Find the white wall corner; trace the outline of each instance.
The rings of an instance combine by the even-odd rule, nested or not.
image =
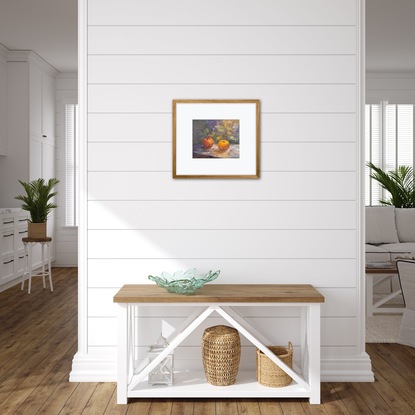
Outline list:
[[[69,378],[69,382],[117,382],[117,364],[116,359],[108,357],[99,356],[83,355],[81,353],[77,352],[74,357],[72,363],[72,369]]]
[[[365,352],[360,356],[332,357],[326,357],[321,359],[321,382],[374,382],[374,373],[373,375],[370,356]]]

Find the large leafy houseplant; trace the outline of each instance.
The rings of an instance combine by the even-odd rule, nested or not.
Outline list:
[[[14,198],[23,202],[22,209],[28,211],[30,214],[29,231],[29,238],[33,237],[46,238],[46,224],[47,218],[51,210],[58,206],[50,200],[58,193],[53,191],[52,192],[54,186],[60,181],[55,178],[50,178],[47,183],[43,178],[39,178],[30,182],[19,181],[26,193],[25,195],[20,195]],[[38,227],[31,226],[31,224],[42,224],[42,227],[36,226]]]
[[[368,161],[367,166],[372,169],[372,173],[370,177],[378,182],[390,195],[388,199],[378,201],[382,204],[387,205],[392,205],[398,208],[415,208],[415,180],[413,168],[409,166],[400,166],[395,170],[386,172]]]

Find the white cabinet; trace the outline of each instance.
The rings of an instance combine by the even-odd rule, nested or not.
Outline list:
[[[32,64],[30,67],[29,80],[30,78],[29,90],[30,96],[29,100],[30,106],[29,114],[30,126],[30,135],[35,138],[41,139],[54,143],[54,139],[55,135],[54,130],[55,96],[55,84],[53,78]]]
[[[0,158],[0,206],[12,206],[17,207],[14,197],[22,192],[22,188],[17,180],[30,181],[41,177],[48,179],[55,176],[55,79],[58,72],[32,52],[9,51],[7,59],[7,121],[8,155]]]
[[[23,274],[25,261],[24,248],[22,241],[22,237],[27,237],[27,225],[28,213],[19,209],[4,209],[0,211],[0,292],[19,282]],[[40,265],[40,252],[36,252],[34,260],[35,267]]]

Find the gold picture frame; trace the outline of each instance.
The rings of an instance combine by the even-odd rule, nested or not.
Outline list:
[[[238,179],[258,179],[260,175],[260,101],[256,99],[204,100],[178,99],[173,101],[173,178],[195,179],[210,178],[219,179],[223,178]]]

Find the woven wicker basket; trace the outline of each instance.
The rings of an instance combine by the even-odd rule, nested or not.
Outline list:
[[[270,387],[281,387],[289,385],[293,379],[279,367],[261,351],[257,349],[256,357],[257,365],[257,381],[262,385]],[[293,351],[293,347],[290,341],[287,348],[279,346],[267,346],[277,357],[292,369]]]
[[[219,325],[205,329],[202,339],[202,356],[204,369],[208,383],[217,386],[226,386],[234,383],[238,374],[241,350],[239,332],[235,329],[229,326]]]
[[[28,222],[28,238],[38,239],[42,239],[46,238],[47,227],[46,222],[42,223],[38,223]]]

